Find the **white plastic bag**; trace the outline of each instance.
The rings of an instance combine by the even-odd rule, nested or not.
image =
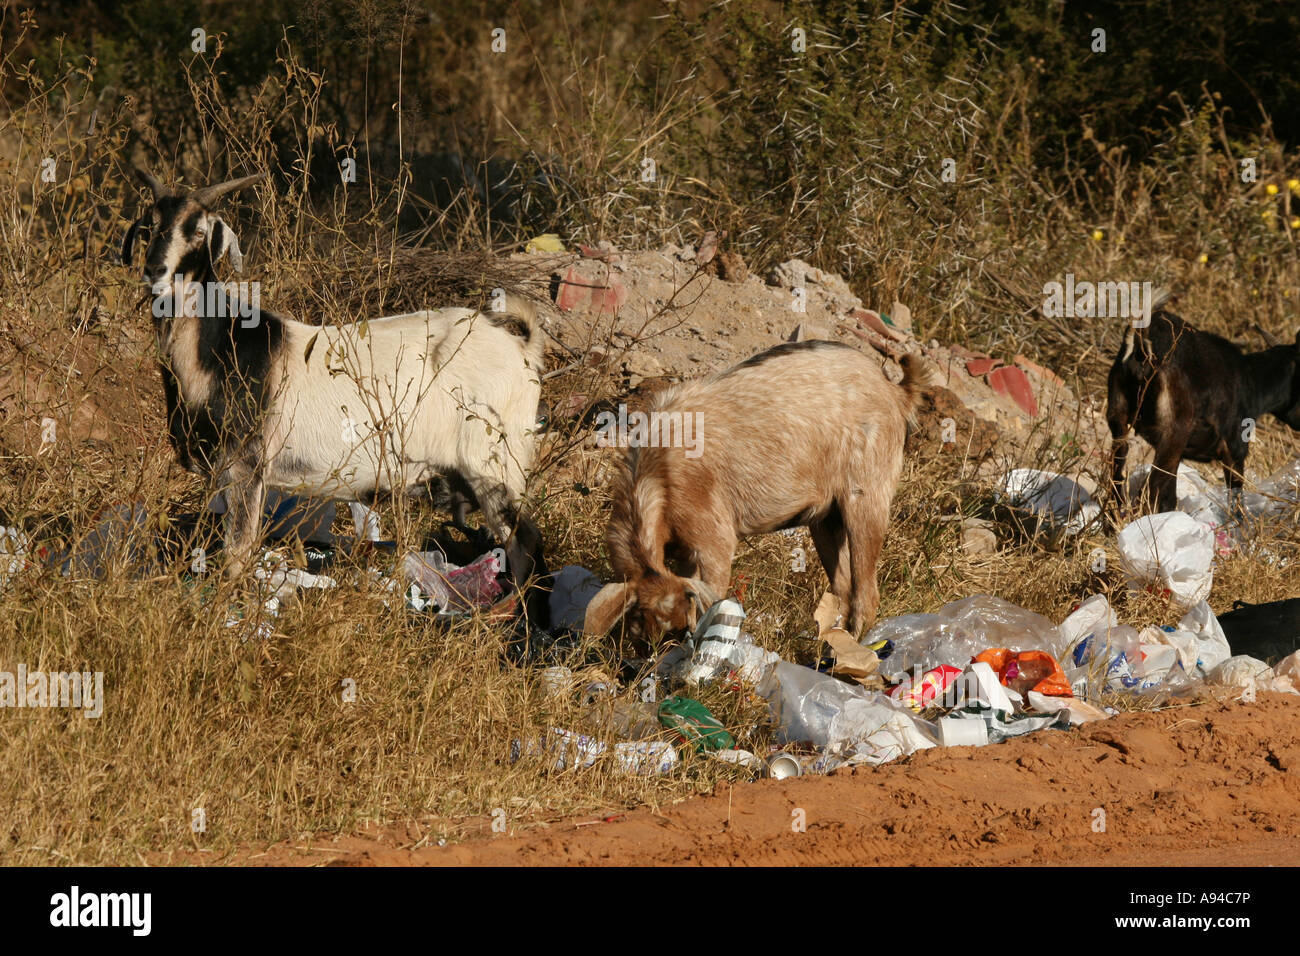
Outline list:
[[[758,693],[767,699],[777,728],[777,740],[781,745],[809,742],[822,751],[831,744],[833,723],[851,700],[865,701],[881,696],[806,667],[780,660],[759,686]],[[843,726],[843,718],[839,719],[837,730]]]
[[[1296,651],[1279,662],[1274,669],[1274,689],[1279,691],[1300,694],[1300,651]]]
[[[1098,594],[1090,597],[1064,619],[1058,627],[1067,652],[1094,633],[1099,633],[1103,639],[1108,635],[1109,631],[1118,625],[1118,618],[1104,594]]]
[[[1153,583],[1169,591],[1175,604],[1183,611],[1208,598],[1213,582],[1212,564],[1215,548],[1214,534],[1210,528],[1182,512],[1165,512],[1139,518],[1122,529],[1117,538],[1117,547],[1131,587],[1137,589]]]
[[[1201,601],[1187,612],[1179,622],[1178,628],[1195,636],[1198,642],[1197,665],[1201,675],[1207,675],[1216,667],[1231,656],[1231,650],[1225,634],[1215,615],[1206,601]]]
[[[1009,472],[1001,480],[1000,493],[1013,505],[1025,508],[1064,527],[1066,534],[1076,534],[1099,517],[1101,510],[1086,489],[1073,479],[1054,472],[1020,467]]]
[[[884,695],[874,694],[872,699],[854,699],[847,702],[843,710],[831,724],[829,749],[835,752],[844,752],[856,758],[858,762],[876,765],[937,745],[917,726],[923,722],[892,705]]]
[[[1247,655],[1238,655],[1229,658],[1218,665],[1209,675],[1209,682],[1218,685],[1234,689],[1244,689],[1253,688],[1260,691],[1272,690],[1273,670],[1267,663]]]

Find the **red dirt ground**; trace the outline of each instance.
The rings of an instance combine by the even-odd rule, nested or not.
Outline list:
[[[244,863],[378,866],[437,865],[978,865],[1003,864],[1094,865],[1300,865],[1300,697],[1264,693],[1255,704],[1213,700],[1169,710],[1121,715],[1068,733],[1048,731],[985,748],[936,748],[881,767],[846,770],[827,776],[720,786],[715,792],[654,811],[641,808],[603,822],[599,816],[567,820],[513,834],[484,835],[453,846],[410,849],[391,838],[345,837],[307,847],[282,845],[243,859]],[[806,831],[795,833],[796,811],[803,810]]]

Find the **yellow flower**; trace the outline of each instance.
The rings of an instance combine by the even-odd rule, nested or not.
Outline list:
[[[1206,264],[1208,261],[1208,254],[1202,253],[1198,258],[1198,263],[1202,264]]]
[[[1290,223],[1290,227],[1294,230],[1300,230],[1300,217],[1296,217],[1291,219]]]
[[[1271,208],[1261,211],[1261,218],[1266,219],[1270,219],[1274,216],[1274,212]]]
[[[1289,179],[1286,184],[1290,190],[1295,193],[1300,194],[1300,179]]]
[[[1095,241],[1101,242],[1104,238],[1104,232],[1100,229],[1095,229],[1091,234],[1091,238]]]
[[[1277,185],[1273,183],[1266,184],[1266,192],[1270,195],[1275,195],[1279,192]]]

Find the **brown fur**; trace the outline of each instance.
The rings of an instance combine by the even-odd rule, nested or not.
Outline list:
[[[774,348],[722,373],[665,391],[651,404],[651,412],[699,413],[700,456],[688,457],[683,447],[630,448],[615,485],[613,511],[606,538],[612,565],[627,587],[620,594],[622,608],[636,604],[647,636],[691,625],[701,589],[720,595],[727,591],[735,548],[741,537],[802,525],[808,526],[836,597],[848,611],[850,628],[856,635],[874,622],[878,602],[876,564],[888,524],[890,506],[902,465],[907,423],[928,376],[919,358],[906,356],[902,385],[891,385],[876,362],[851,347],[825,342],[808,342]],[[676,558],[681,576],[668,569],[668,560]],[[613,610],[601,605],[600,622]]]

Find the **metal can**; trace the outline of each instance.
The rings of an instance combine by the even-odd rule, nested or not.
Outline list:
[[[774,779],[786,779],[802,775],[804,767],[797,756],[787,753],[776,753],[767,760],[767,775]]]

